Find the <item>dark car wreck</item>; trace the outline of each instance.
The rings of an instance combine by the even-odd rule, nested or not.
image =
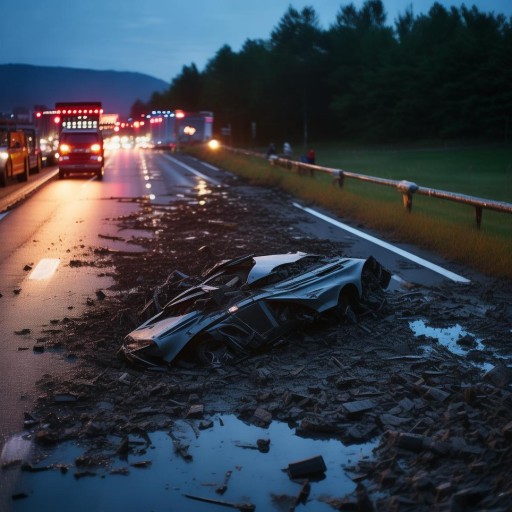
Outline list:
[[[365,259],[324,256],[298,252],[296,253],[259,256],[250,255],[221,262],[203,274],[197,282],[191,284],[189,278],[181,274],[180,286],[186,283],[186,289],[176,295],[155,314],[126,336],[119,352],[133,363],[148,366],[169,364],[180,354],[191,356],[206,364],[212,364],[279,344],[285,335],[302,323],[312,321],[330,311],[342,315],[352,315],[357,308],[371,300],[372,295],[387,288],[391,274],[372,257]]]

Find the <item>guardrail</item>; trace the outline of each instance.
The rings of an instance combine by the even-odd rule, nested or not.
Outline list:
[[[512,204],[505,202],[486,199],[420,186],[413,182],[405,180],[395,180],[370,176],[334,168],[329,168],[280,157],[272,157],[269,161],[273,164],[298,172],[306,172],[313,176],[315,172],[331,174],[338,186],[343,187],[346,178],[355,179],[371,183],[396,188],[402,195],[402,202],[405,209],[411,213],[414,194],[423,195],[469,205],[475,208],[475,219],[478,230],[481,226],[483,209],[512,214]],[[267,154],[232,148],[227,148],[232,151],[250,156],[254,156],[267,159]]]

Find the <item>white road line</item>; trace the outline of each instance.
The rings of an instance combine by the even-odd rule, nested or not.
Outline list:
[[[404,250],[401,249],[381,240],[320,213],[310,208],[304,207],[294,201],[293,206],[300,209],[337,227],[345,230],[359,237],[367,240],[382,247],[435,272],[440,274],[453,281],[463,283],[471,283],[468,279],[443,268]]]
[[[183,163],[169,155],[163,155],[167,158],[177,165],[178,165],[195,175],[215,185],[220,185],[220,182],[194,169],[186,164]]]
[[[208,163],[207,162],[199,161],[201,164],[210,169],[215,171],[219,171],[219,168]]]
[[[29,276],[29,280],[42,280],[46,279],[50,277],[54,274],[58,267],[60,263],[60,259],[57,258],[53,259],[47,258],[42,258],[33,270]]]

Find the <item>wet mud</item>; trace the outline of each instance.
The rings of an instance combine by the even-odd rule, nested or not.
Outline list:
[[[199,432],[211,427],[212,418],[224,413],[264,429],[279,421],[294,427],[295,436],[314,439],[337,439],[347,446],[376,443],[371,456],[344,462],[343,469],[354,484],[354,490],[321,496],[322,505],[334,510],[451,510],[510,510],[512,503],[512,372],[509,359],[512,342],[512,294],[508,283],[485,280],[485,284],[448,284],[430,290],[409,285],[387,292],[385,303],[376,310],[368,310],[354,321],[340,322],[328,317],[289,335],[279,347],[219,366],[205,367],[188,360],[177,361],[169,368],[146,370],[130,366],[117,353],[125,335],[140,323],[138,312],[174,269],[195,276],[216,261],[246,254],[268,254],[299,251],[351,256],[342,244],[304,236],[299,227],[306,219],[284,207],[284,195],[278,190],[253,189],[234,179],[227,188],[186,192],[159,204],[141,199],[139,213],[118,219],[120,238],[135,230],[139,235],[128,240],[134,251],[93,248],[89,261],[73,262],[77,266],[95,264],[100,272],[110,272],[116,284],[88,299],[88,312],[80,319],[59,319],[56,332],[38,343],[42,350],[59,349],[64,359],[72,359],[77,372],[67,381],[47,374],[38,384],[40,395],[36,409],[27,412],[25,428],[42,452],[65,442],[80,442],[86,449],[69,471],[94,473],[141,446],[133,441],[160,430],[171,434],[185,420]],[[451,340],[462,352],[443,344],[431,329],[450,329],[457,325],[463,326],[463,334]],[[287,509],[319,510],[305,490]],[[37,453],[31,461],[18,464],[20,470],[31,471],[38,467]],[[187,448],[176,441],[174,450],[187,458]],[[274,489],[259,489],[269,495]]]

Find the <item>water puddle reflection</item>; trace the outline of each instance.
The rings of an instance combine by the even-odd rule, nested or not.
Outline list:
[[[482,354],[489,351],[480,338],[478,338],[472,333],[466,330],[459,324],[449,327],[437,328],[427,325],[425,321],[421,320],[417,320],[409,323],[411,329],[417,337],[425,336],[436,340],[453,354],[463,357],[467,357],[478,352]],[[495,365],[481,361],[480,358],[471,357],[471,363],[485,371],[489,371]],[[428,345],[422,345],[424,349],[428,352],[429,348]],[[499,358],[495,353],[494,357]]]
[[[157,511],[185,510],[189,512],[230,509],[218,504],[196,501],[185,495],[191,495],[233,504],[252,503],[260,511],[288,511],[301,490],[301,480],[293,481],[284,469],[294,462],[322,457],[326,468],[319,478],[311,478],[311,491],[307,502],[297,506],[297,510],[332,511],[331,506],[321,500],[325,497],[341,497],[355,490],[355,485],[343,468],[355,465],[359,460],[369,458],[377,442],[346,447],[338,440],[317,440],[298,437],[288,425],[273,421],[268,428],[260,428],[243,422],[231,415],[214,416],[212,426],[203,430],[198,429],[199,422],[177,421],[171,433],[159,431],[149,435],[149,443],[140,442],[140,449],[134,450],[123,460],[112,447],[118,445],[121,439],[111,438],[112,446],[104,449],[106,463],[99,467],[77,467],[77,460],[84,459],[84,449],[74,444],[64,443],[38,462],[36,466],[52,466],[50,470],[35,473],[21,472],[16,484],[12,487],[10,509],[14,512],[52,512],[62,509],[62,504],[66,502],[66,509],[76,512],[115,511]],[[177,444],[186,447],[187,458],[174,449]],[[269,443],[268,452],[257,448]],[[225,492],[218,491],[226,484]],[[20,471],[18,467],[6,470]]]

